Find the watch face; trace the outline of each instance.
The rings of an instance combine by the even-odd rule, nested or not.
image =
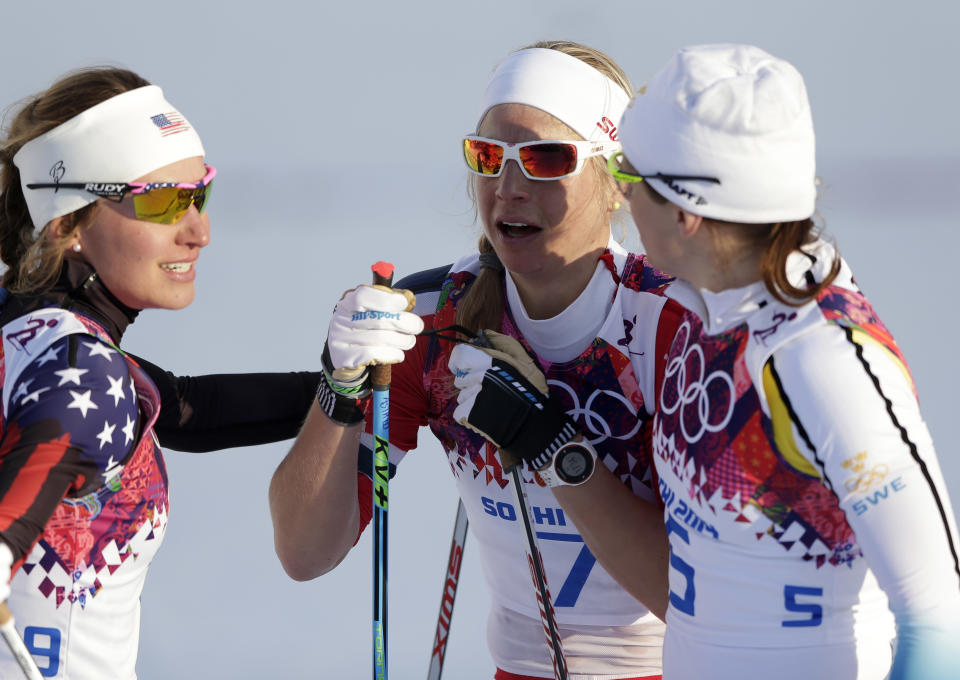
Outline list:
[[[568,484],[579,484],[589,478],[593,472],[594,460],[589,450],[582,446],[569,444],[557,454],[554,465],[557,476]]]

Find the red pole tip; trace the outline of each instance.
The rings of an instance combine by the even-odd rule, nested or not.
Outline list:
[[[392,277],[394,270],[394,266],[390,263],[382,261],[377,261],[371,268],[374,273],[385,279],[389,279]]]

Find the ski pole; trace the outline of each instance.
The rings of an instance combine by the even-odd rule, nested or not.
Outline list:
[[[568,675],[560,637],[557,628],[550,594],[536,536],[530,520],[527,497],[519,471],[523,463],[517,463],[510,471],[526,537],[525,546],[531,575],[535,588],[538,605],[556,680],[568,680]]]
[[[532,527],[527,496],[519,471],[523,461],[515,463],[508,471],[510,473],[525,534],[525,546],[530,572],[534,587],[543,626],[556,680],[569,680],[560,636],[557,629],[554,611],[535,531]],[[481,333],[470,342],[481,347],[490,347],[490,344]]]
[[[16,630],[13,616],[6,603],[2,602],[0,606],[0,631],[27,680],[42,680],[42,676],[34,660],[27,649],[24,642]]]
[[[373,395],[373,432],[374,438],[373,455],[373,507],[374,539],[373,561],[373,680],[387,680],[388,675],[387,654],[387,556],[388,536],[387,531],[389,464],[389,389],[391,378],[391,368],[389,364],[371,366],[371,383]],[[392,264],[380,261],[372,266],[374,284],[391,287],[394,268]]]
[[[463,554],[468,526],[468,520],[463,502],[459,500],[447,569],[444,575],[444,583],[432,654],[428,671],[427,680],[440,680],[448,641],[454,605],[458,587],[460,570],[462,565]]]

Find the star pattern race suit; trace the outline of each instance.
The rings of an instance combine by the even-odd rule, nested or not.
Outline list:
[[[106,330],[91,318],[59,308],[40,308],[2,326],[3,352],[0,368],[3,381],[2,418],[0,422],[0,536],[11,547],[15,562],[9,603],[19,630],[45,678],[134,679],[139,629],[139,597],[149,563],[162,541],[167,521],[168,503],[167,480],[162,455],[151,428],[160,404],[153,384],[134,362],[112,346]],[[21,678],[21,671],[4,645],[0,651],[0,678]]]
[[[921,417],[912,379],[899,348],[855,284],[845,262],[838,278],[812,301],[795,308],[776,301],[761,283],[715,294],[676,281],[667,294],[700,313],[686,312],[670,348],[654,424],[654,454],[670,543],[670,598],[664,654],[665,678],[884,678],[890,668],[894,613],[899,637],[891,678],[960,678],[955,646],[960,639],[960,576],[956,525],[930,436]],[[822,241],[787,262],[792,282],[823,280],[836,251]]]
[[[399,463],[404,453],[417,447],[417,430],[427,424],[444,448],[466,510],[493,603],[487,631],[489,648],[499,669],[520,675],[554,677],[525,553],[525,539],[514,494],[494,446],[452,419],[458,395],[447,363],[454,343],[433,337],[421,337],[392,372],[390,424],[391,464]],[[606,308],[591,311],[604,320],[597,336],[574,360],[556,364],[540,360],[553,396],[560,401],[597,450],[599,459],[640,497],[653,502],[648,436],[657,322],[666,300],[661,293],[669,279],[646,265],[646,259],[617,250],[612,255],[622,278],[612,300],[605,298]],[[595,559],[549,489],[524,470],[527,493],[571,678],[628,678],[659,675],[663,624],[620,587]],[[476,253],[452,266],[413,275],[395,285],[412,289],[427,330],[453,325],[457,306],[480,269]],[[370,519],[370,422],[360,455],[361,510],[364,527]],[[525,341],[507,310],[501,331]],[[611,277],[602,263],[594,276]],[[633,310],[627,319],[620,309]]]

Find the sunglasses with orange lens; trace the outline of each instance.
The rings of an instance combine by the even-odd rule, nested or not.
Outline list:
[[[486,177],[497,177],[502,173],[504,165],[510,159],[516,160],[524,176],[532,180],[557,180],[577,174],[581,171],[587,159],[597,155],[608,154],[620,149],[620,144],[613,142],[542,140],[515,143],[475,136],[468,136],[463,139],[464,159],[469,169],[476,174]]]

